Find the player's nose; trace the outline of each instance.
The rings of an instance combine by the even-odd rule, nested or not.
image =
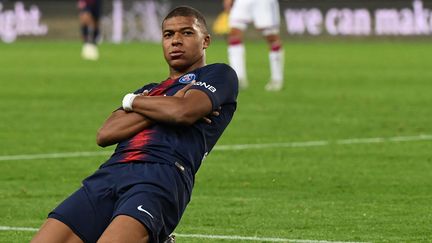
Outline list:
[[[175,45],[182,44],[182,38],[180,33],[175,33],[172,39],[172,45]]]

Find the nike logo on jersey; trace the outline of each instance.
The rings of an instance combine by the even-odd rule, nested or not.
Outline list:
[[[143,212],[147,214],[153,219],[154,219],[153,215],[146,210],[142,207],[144,205],[139,205],[137,208],[138,210]]]

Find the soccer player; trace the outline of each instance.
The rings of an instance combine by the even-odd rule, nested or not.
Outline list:
[[[97,42],[99,37],[100,31],[100,19],[102,8],[102,0],[78,0],[79,18],[81,31],[81,35],[83,43],[84,43],[81,54],[83,59],[90,60],[96,60],[99,58],[99,54],[97,46]]]
[[[84,180],[81,187],[51,212],[39,231],[33,238],[32,243],[75,242],[173,242],[169,236],[178,224],[190,199],[196,173],[204,159],[212,149],[232,118],[237,106],[238,80],[234,70],[227,65],[218,63],[205,65],[205,50],[211,44],[204,17],[195,9],[184,6],[173,9],[162,22],[162,43],[164,56],[169,66],[169,77],[159,84],[152,83],[144,86],[133,93],[126,94],[122,101],[122,106],[113,112],[98,131],[97,143],[101,146],[117,145],[113,155],[92,175]]]
[[[248,82],[245,59],[245,50],[243,42],[243,36],[248,24],[253,22],[255,27],[264,35],[270,49],[269,53],[271,77],[265,88],[267,91],[277,91],[281,90],[283,86],[284,62],[284,52],[282,47],[282,43],[279,32],[280,22],[279,4],[277,0],[224,0],[224,11],[229,12],[229,21],[230,31],[228,35],[228,55],[230,64],[237,73],[240,83],[240,87],[245,88],[248,86]]]

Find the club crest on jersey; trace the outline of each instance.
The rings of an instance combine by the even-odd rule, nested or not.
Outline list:
[[[186,84],[187,84],[191,83],[194,79],[195,81],[196,75],[192,73],[191,74],[187,74],[183,76],[179,79],[179,83]]]

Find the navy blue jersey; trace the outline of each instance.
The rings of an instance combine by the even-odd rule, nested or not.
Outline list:
[[[209,124],[202,120],[200,120],[190,126],[179,126],[160,123],[156,123],[150,127],[143,130],[131,138],[121,142],[118,144],[114,153],[109,160],[101,166],[104,167],[113,164],[128,162],[149,162],[175,164],[178,166],[183,166],[190,170],[194,174],[196,173],[206,155],[210,152],[231,120],[236,109],[237,103],[236,101],[238,93],[238,81],[236,73],[232,68],[225,64],[212,64],[197,69],[184,75],[179,78],[174,80],[170,79],[164,81],[159,84],[149,84],[134,92],[139,94],[145,90],[150,90],[149,96],[165,95],[172,96],[179,90],[192,81],[196,79],[196,83],[190,89],[198,89],[206,93],[212,102],[213,111],[221,107],[219,116],[211,117],[212,123]]]

